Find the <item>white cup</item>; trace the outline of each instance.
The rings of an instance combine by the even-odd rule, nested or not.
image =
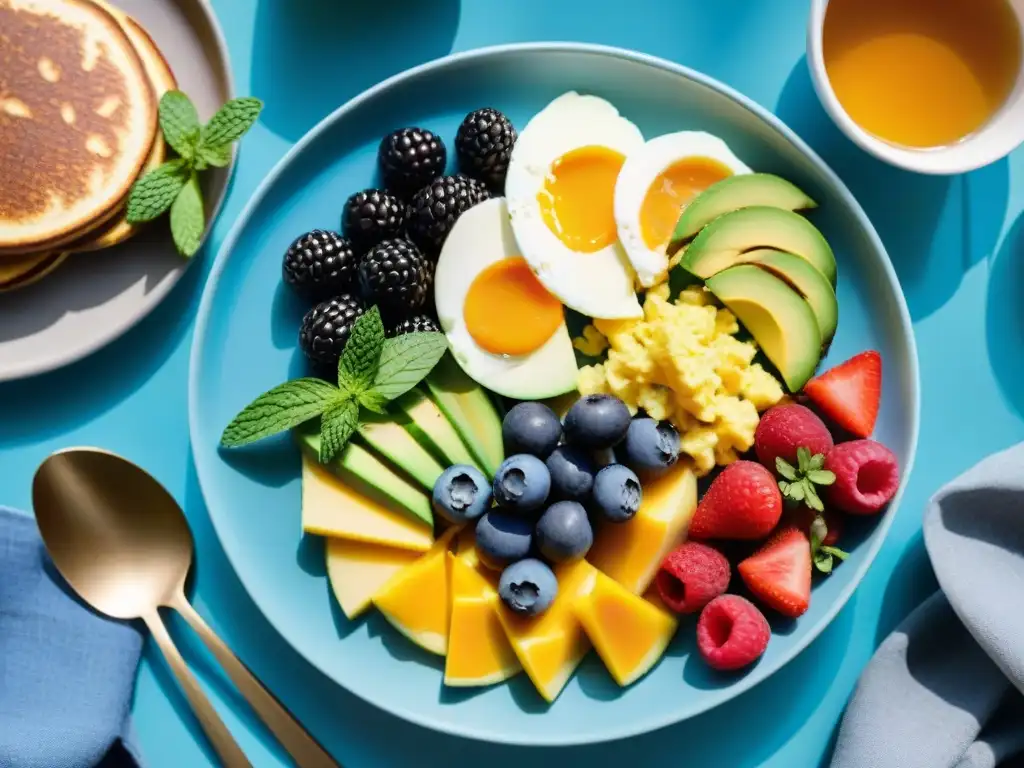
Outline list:
[[[823,26],[829,0],[812,0],[807,39],[807,58],[813,84],[819,98],[831,118],[850,139],[865,151],[892,165],[918,173],[938,175],[958,174],[985,166],[1004,157],[1024,142],[1024,70],[1018,74],[1017,83],[1004,105],[984,127],[956,143],[942,147],[917,149],[898,146],[881,139],[866,131],[852,120],[838,101],[830,83],[825,67],[823,53]],[[1024,0],[1008,0],[1020,24],[1024,29]],[[962,0],[968,4],[973,0]]]

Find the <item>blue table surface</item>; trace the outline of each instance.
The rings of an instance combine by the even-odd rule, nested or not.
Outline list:
[[[239,91],[265,99],[265,113],[244,142],[229,199],[198,262],[158,311],[116,343],[74,366],[36,379],[0,386],[0,502],[28,508],[32,471],[50,451],[71,445],[99,445],[129,456],[153,472],[184,504],[197,539],[196,605],[241,657],[347,766],[474,764],[556,766],[568,759],[590,765],[688,765],[800,767],[822,763],[858,674],[879,642],[935,585],[920,539],[921,510],[934,489],[984,456],[1024,438],[1024,273],[1020,252],[1024,230],[1024,153],[960,178],[919,177],[890,169],[860,152],[830,124],[813,94],[804,59],[807,0],[515,0],[443,0],[372,3],[361,0],[213,0],[226,34]],[[572,751],[498,747],[436,734],[405,723],[359,701],[313,670],[284,643],[257,611],[228,565],[209,521],[189,457],[186,385],[193,320],[208,269],[233,220],[267,171],[302,134],[338,105],[389,74],[445,54],[491,44],[540,40],[588,41],[637,49],[708,72],[774,111],[809,142],[845,180],[875,223],[896,267],[914,322],[922,370],[923,424],[916,470],[890,536],[860,589],[826,632],[788,667],[747,694],[704,716],[640,738]],[[155,768],[214,764],[162,661],[150,649],[141,670],[134,707],[135,725],[149,764]],[[227,722],[256,766],[286,765],[286,760],[192,639],[175,624],[176,633]]]

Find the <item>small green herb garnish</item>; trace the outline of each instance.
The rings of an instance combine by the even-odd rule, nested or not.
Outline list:
[[[812,557],[814,564],[818,571],[827,574],[832,572],[836,560],[843,561],[847,559],[848,553],[836,547],[823,545],[828,532],[826,520],[819,514],[810,525],[810,537]]]
[[[781,457],[776,457],[776,469],[783,479],[779,481],[779,487],[784,497],[795,502],[802,502],[816,512],[822,512],[824,507],[816,488],[817,485],[827,486],[835,482],[835,475],[830,471],[824,469],[824,454],[817,454],[812,456],[806,447],[800,446],[797,451],[798,466],[794,468],[791,464]]]
[[[263,106],[259,99],[248,97],[233,99],[224,104],[204,127],[200,122],[195,108],[187,95],[177,90],[165,93],[158,104],[159,124],[165,141],[180,156],[164,163],[137,180],[130,191],[127,207],[127,221],[131,224],[147,223],[169,210],[172,236],[179,254],[190,258],[199,248],[206,225],[204,208],[198,174],[210,166],[225,167],[230,161],[232,144],[242,137],[255,122]]]
[[[325,463],[337,456],[358,428],[360,407],[381,414],[387,413],[387,403],[416,386],[440,360],[448,347],[444,335],[436,332],[417,332],[386,339],[379,310],[374,306],[356,321],[339,361],[336,386],[316,378],[302,378],[284,383],[261,395],[236,416],[221,435],[221,446],[238,447],[290,429],[321,416],[320,462]]]

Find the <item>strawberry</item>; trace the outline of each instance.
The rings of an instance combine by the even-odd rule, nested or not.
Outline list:
[[[835,476],[834,482],[827,490],[828,500],[837,508],[850,514],[870,515],[878,513],[894,496],[899,486],[900,478],[897,458],[887,447],[873,440],[864,439],[838,444],[826,454],[824,468]]]
[[[778,457],[795,466],[798,461],[797,452],[799,447],[806,447],[812,455],[826,453],[833,445],[833,439],[826,426],[818,416],[807,407],[797,404],[774,406],[762,415],[755,432],[754,447],[759,461],[771,471],[775,471]]]
[[[696,539],[729,539],[756,540],[767,536],[778,523],[782,513],[782,497],[772,473],[756,462],[741,460],[729,465],[717,476],[701,500],[691,522],[688,535]]]
[[[882,379],[882,362],[878,351],[871,350],[859,354],[809,381],[804,385],[803,392],[821,411],[837,425],[858,437],[867,437],[873,432],[879,409]]]
[[[747,587],[761,602],[785,616],[795,618],[803,614],[809,608],[812,568],[811,541],[806,532],[795,526],[787,526],[780,530],[760,549],[738,564],[737,569]]]

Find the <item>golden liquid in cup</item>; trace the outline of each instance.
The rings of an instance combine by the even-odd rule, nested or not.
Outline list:
[[[826,10],[823,32],[823,55],[826,72],[837,99],[851,119],[863,129],[890,143],[916,148],[931,148],[952,145],[982,128],[1001,108],[1015,87],[1021,68],[1022,49],[1020,24],[1007,0],[831,0]]]

